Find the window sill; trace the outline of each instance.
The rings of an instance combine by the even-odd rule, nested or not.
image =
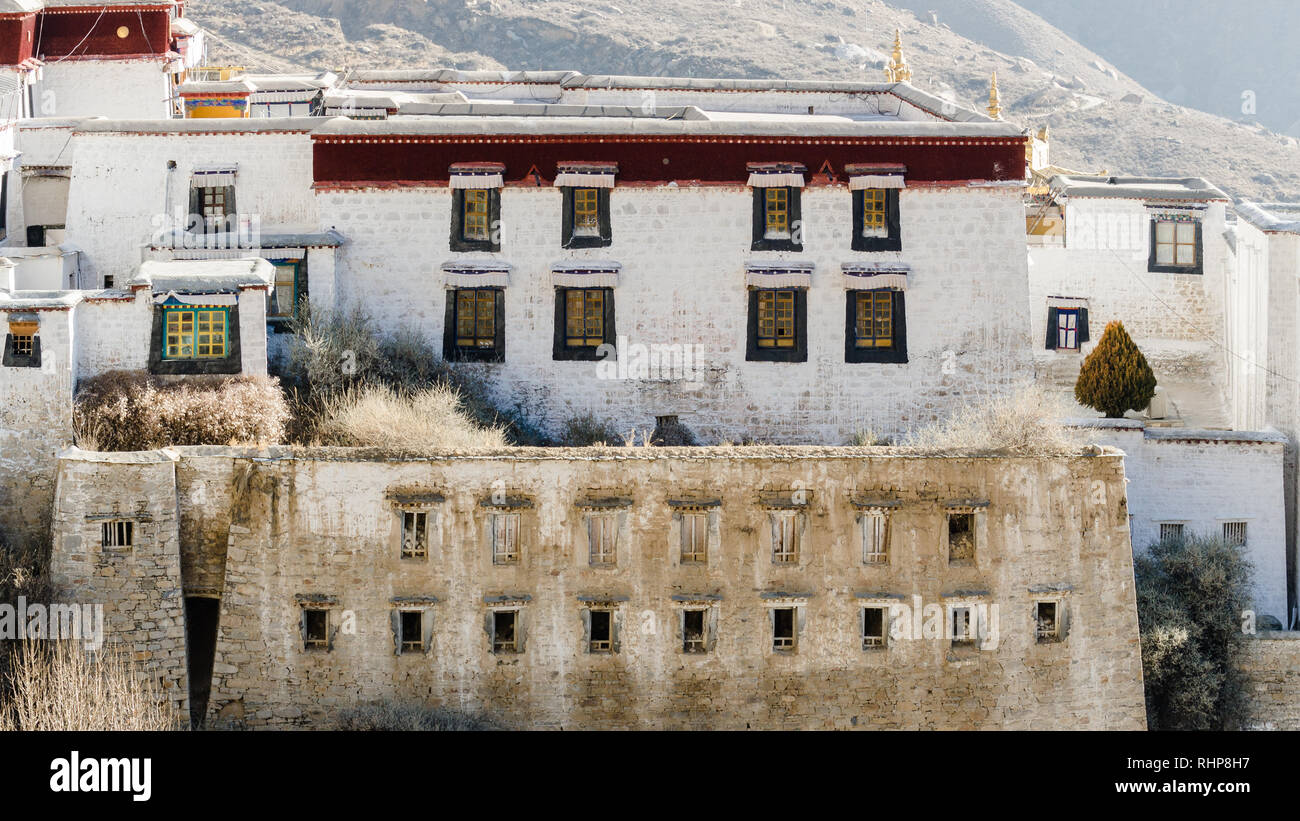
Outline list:
[[[1200,264],[1185,265],[1153,264],[1148,266],[1148,272],[1155,273],[1167,273],[1197,275],[1203,275],[1203,268]]]

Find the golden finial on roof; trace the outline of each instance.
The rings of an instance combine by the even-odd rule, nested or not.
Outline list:
[[[994,119],[1001,119],[1001,108],[996,74],[995,70],[992,74],[987,111],[990,117]]]
[[[896,29],[893,53],[889,63],[885,70],[886,79],[891,82],[910,82],[912,74],[906,63],[902,50],[901,30]]]

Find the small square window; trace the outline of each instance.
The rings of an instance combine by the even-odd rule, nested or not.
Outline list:
[[[1185,219],[1157,219],[1152,221],[1151,250],[1149,261],[1149,270],[1160,272],[1171,272],[1200,273],[1201,257],[1200,223]]]
[[[400,647],[401,653],[416,652],[422,652],[424,648],[423,641],[423,622],[424,614],[420,611],[401,611],[399,620],[400,634]]]
[[[797,648],[797,609],[792,607],[785,608],[775,608],[772,613],[773,635],[773,649],[777,651],[792,652]]]
[[[1036,637],[1038,643],[1048,643],[1056,641],[1060,638],[1060,604],[1055,601],[1040,601],[1035,603]]]
[[[493,635],[492,649],[494,654],[511,654],[520,652],[518,624],[519,620],[519,610],[504,610],[502,611],[494,611],[492,615]]]
[[[594,565],[611,565],[616,564],[617,560],[618,523],[617,516],[613,514],[594,514],[587,517],[587,531],[589,547],[589,564]]]
[[[860,517],[863,563],[870,565],[883,565],[889,563],[889,515],[884,513],[867,513]]]
[[[321,609],[304,609],[303,616],[304,646],[309,650],[329,650],[329,611]]]
[[[970,563],[975,559],[976,549],[975,526],[975,514],[968,513],[948,513],[948,531],[949,563]]]
[[[680,532],[681,542],[680,563],[685,564],[703,564],[708,562],[707,548],[708,542],[708,513],[689,512],[681,514]]]
[[[516,564],[519,560],[519,529],[520,517],[518,513],[491,513],[490,520],[493,563],[497,565]]]
[[[606,609],[592,609],[590,613],[590,629],[589,652],[594,654],[601,653],[611,653],[613,649],[613,611]]]
[[[899,189],[895,188],[865,189],[852,192],[855,230],[851,234],[851,250],[872,252],[901,250],[901,228],[899,216]]]
[[[703,609],[688,609],[683,612],[683,653],[707,653],[707,611]]]
[[[134,544],[134,522],[118,520],[101,523],[101,546],[106,549],[121,550],[130,550]]]
[[[797,564],[799,560],[800,536],[798,514],[793,512],[779,512],[770,514],[770,519],[772,546],[772,560],[774,564]]]
[[[428,554],[427,523],[427,511],[401,511],[402,525],[401,558],[406,559],[419,559],[426,558]]]
[[[33,352],[33,341],[34,337],[31,335],[13,335],[13,352],[15,356],[30,357]]]
[[[972,606],[965,605],[951,607],[949,624],[952,648],[956,649],[976,647],[976,638],[974,612]]]
[[[1247,543],[1247,522],[1243,521],[1223,522],[1223,539],[1227,544],[1239,547],[1244,547]]]
[[[753,187],[753,224],[751,250],[784,251],[802,251],[801,224],[801,186],[763,186]]]
[[[1161,541],[1181,541],[1184,536],[1184,523],[1170,523],[1166,522],[1159,525],[1159,536]]]
[[[887,615],[887,608],[880,606],[868,606],[863,608],[862,635],[862,647],[867,650],[884,648],[886,645],[888,620]]]

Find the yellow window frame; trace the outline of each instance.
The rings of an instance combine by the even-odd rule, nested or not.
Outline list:
[[[195,306],[183,309],[173,308],[165,309],[164,324],[164,359],[173,360],[196,359],[224,359],[228,354],[229,326],[229,309],[209,306]]]
[[[575,188],[572,193],[573,201],[573,230],[575,234],[583,236],[598,236],[600,231],[598,207],[599,197],[599,188]]]
[[[490,233],[489,216],[490,189],[463,189],[463,211],[462,234],[463,239],[469,241],[488,241],[491,237]]]
[[[887,226],[887,220],[886,199],[887,193],[885,189],[864,189],[862,193],[863,233],[885,230]]]
[[[795,290],[760,290],[757,295],[758,311],[757,346],[765,348],[791,348],[795,346],[796,335]]]
[[[604,312],[606,295],[602,289],[568,289],[565,294],[566,345],[573,347],[594,347],[604,344]]]
[[[461,347],[484,349],[494,348],[496,344],[496,302],[498,298],[498,291],[494,289],[457,289],[455,293],[456,307],[456,346]]]
[[[790,193],[788,189],[783,187],[769,187],[764,189],[765,212],[765,232],[770,235],[788,235],[790,231],[789,211],[790,207]]]
[[[859,348],[886,348],[893,347],[893,324],[892,320],[893,302],[893,292],[888,290],[857,291],[855,310],[855,346]]]

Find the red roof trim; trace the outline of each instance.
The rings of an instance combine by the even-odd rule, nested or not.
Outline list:
[[[518,143],[546,144],[569,143],[678,143],[788,145],[872,145],[997,146],[1024,145],[1029,137],[978,138],[958,137],[943,138],[925,137],[819,137],[797,138],[748,135],[742,136],[710,135],[522,135],[408,135],[396,134],[389,136],[313,134],[313,142],[338,144],[385,144],[398,143],[421,144],[495,144]]]

